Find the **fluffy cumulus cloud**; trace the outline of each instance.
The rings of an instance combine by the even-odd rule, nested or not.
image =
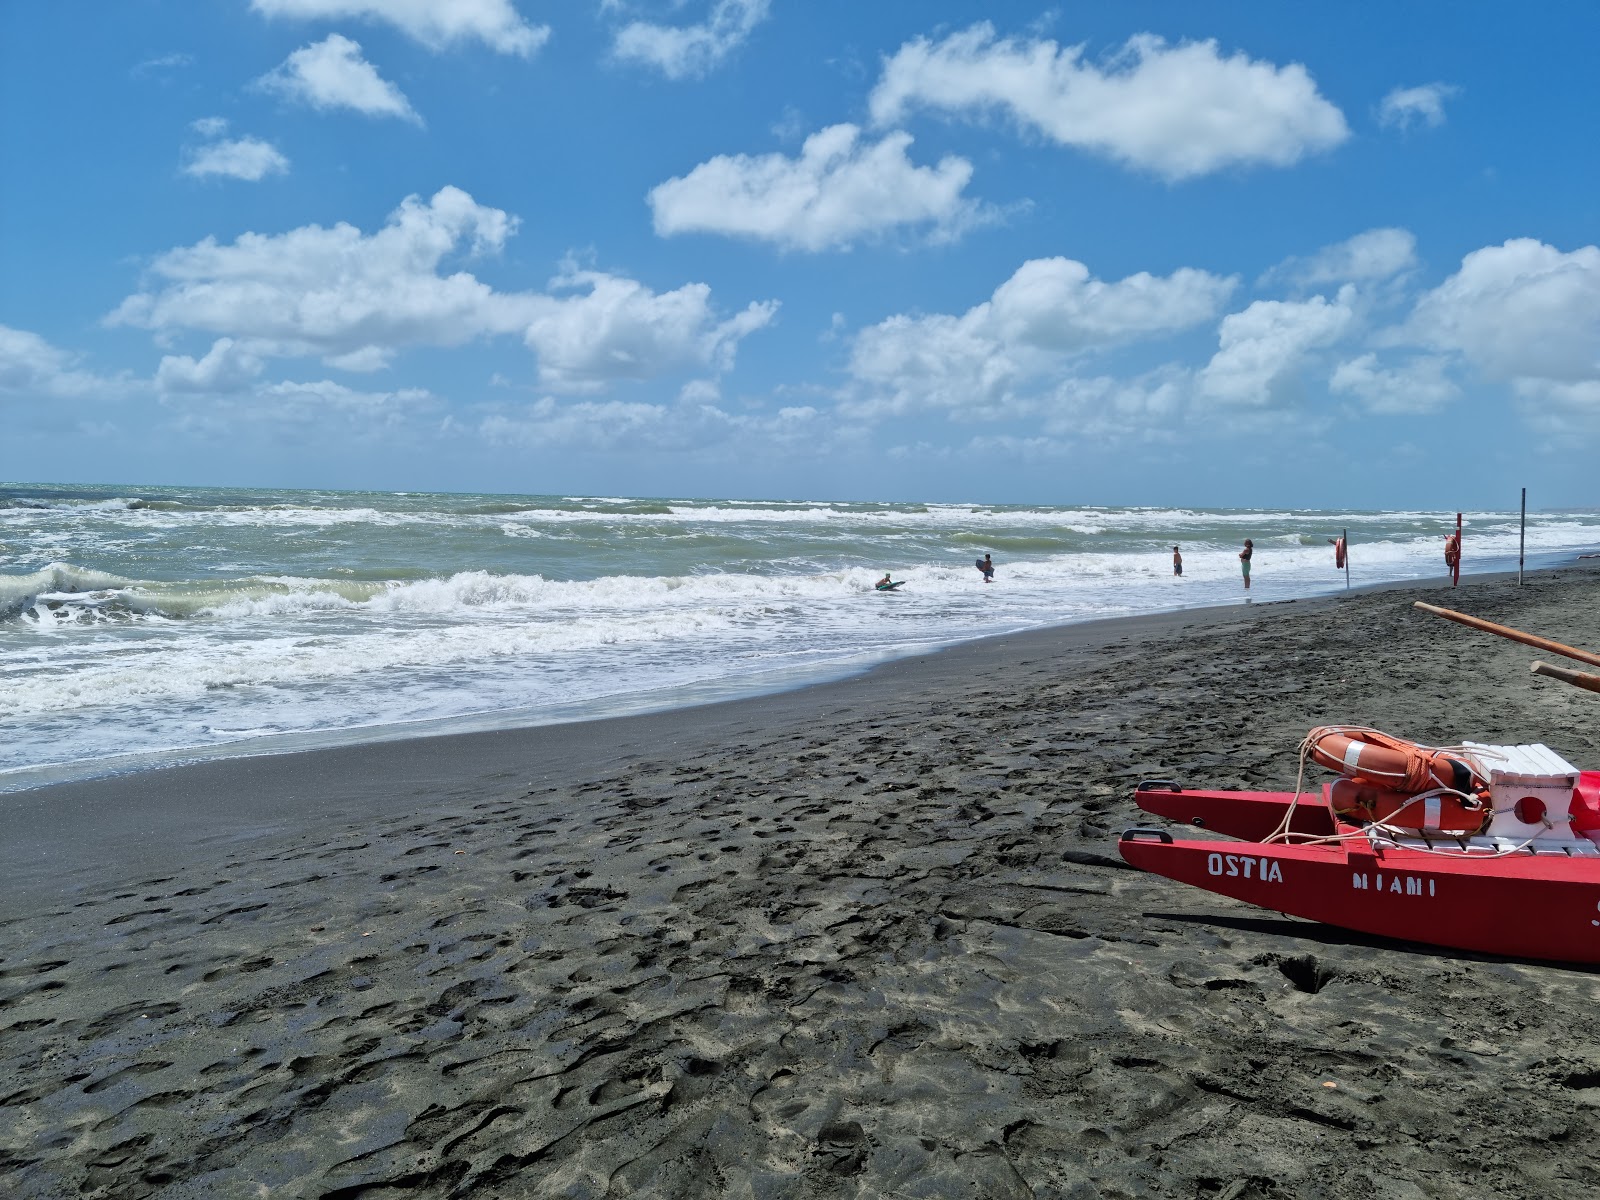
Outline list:
[[[530,56],[549,39],[549,27],[529,24],[520,17],[511,0],[251,0],[251,7],[260,14],[270,17],[304,20],[366,19],[388,23],[424,46],[435,50],[475,40],[501,53]]]
[[[538,355],[540,381],[556,391],[595,391],[616,380],[644,380],[676,370],[706,367],[717,371],[730,369],[739,340],[771,322],[778,308],[775,302],[753,303],[727,320],[718,320],[712,308],[709,287],[696,282],[659,295],[636,281],[601,272],[569,270],[555,282],[565,294],[529,298],[524,340]]]
[[[1279,66],[1238,53],[1224,57],[1214,40],[1170,45],[1155,35],[1137,35],[1103,65],[1085,60],[1083,46],[1061,47],[1049,40],[1000,39],[986,21],[935,42],[922,38],[906,44],[889,59],[869,101],[874,120],[881,125],[897,123],[913,109],[972,115],[998,112],[1061,144],[1091,151],[1175,181],[1234,166],[1287,165],[1343,142],[1350,132],[1341,111],[1321,96],[1307,69],[1298,64]]]
[[[155,379],[158,392],[164,395],[183,394],[224,394],[236,392],[250,384],[263,369],[263,360],[230,337],[215,340],[210,351],[200,359],[185,355],[166,355],[161,359]]]
[[[1374,352],[1338,364],[1329,379],[1330,392],[1356,397],[1369,411],[1384,414],[1419,414],[1439,411],[1458,396],[1460,390],[1447,373],[1448,361],[1440,356],[1417,356],[1393,367],[1382,365]]]
[[[301,227],[279,235],[248,233],[225,245],[212,239],[167,252],[151,263],[145,288],[121,302],[108,323],[149,329],[166,341],[186,333],[205,333],[217,340],[202,358],[169,354],[157,374],[166,392],[208,392],[236,388],[259,372],[265,358],[313,356],[347,371],[373,370],[386,366],[396,352],[411,346],[454,346],[500,334],[520,337],[537,353],[540,378],[551,389],[585,391],[680,370],[726,370],[741,339],[772,321],[776,303],[754,303],[726,319],[717,314],[707,285],[695,282],[661,294],[620,275],[568,269],[555,281],[553,292],[497,292],[465,270],[446,271],[446,259],[498,253],[514,230],[515,219],[447,186],[426,202],[411,196],[371,235],[349,225]]]
[[[1460,355],[1492,379],[1576,384],[1600,380],[1600,248],[1590,245],[1568,253],[1526,237],[1468,253],[1457,272],[1418,300],[1408,326],[1408,335],[1428,348]]]
[[[1489,380],[1508,385],[1531,423],[1547,432],[1586,433],[1600,432],[1600,248],[1590,245],[1568,252],[1526,237],[1468,253],[1456,273],[1419,299],[1397,341],[1409,341],[1468,364]]]
[[[863,139],[856,125],[841,124],[820,131],[806,140],[799,156],[718,156],[658,186],[648,194],[657,234],[667,236],[698,231],[766,241],[788,250],[816,251],[847,247],[857,240],[903,226],[927,227],[947,238],[980,218],[980,209],[962,194],[973,173],[970,163],[956,156],[946,157],[935,167],[917,166],[907,156],[912,137],[897,131],[875,142]]]
[[[259,87],[320,110],[349,109],[368,116],[400,118],[420,124],[420,118],[398,88],[382,78],[374,67],[362,57],[360,44],[338,34],[332,34],[321,42],[311,44],[292,52],[284,62],[256,82]]]
[[[288,159],[271,144],[256,138],[247,136],[236,139],[223,139],[200,146],[188,155],[181,170],[184,174],[198,178],[223,177],[255,182],[269,175],[286,173],[289,166]]]
[[[866,416],[901,414],[925,408],[941,408],[970,417],[997,417],[1036,407],[1037,392],[1026,393],[1027,387],[1060,372],[1072,356],[1140,339],[1170,334],[1215,318],[1237,281],[1186,268],[1161,278],[1143,272],[1113,283],[1093,278],[1084,264],[1062,257],[1025,262],[988,300],[959,315],[896,316],[861,331],[851,348],[850,371],[862,393],[847,403],[850,411]]]
[[[23,402],[88,397],[104,393],[111,385],[108,380],[77,368],[74,357],[33,332],[0,325],[0,398]]]
[[[1243,311],[1226,316],[1220,326],[1219,349],[1199,375],[1200,394],[1220,405],[1262,409],[1297,399],[1304,387],[1300,371],[1314,352],[1333,345],[1346,335],[1355,321],[1353,288],[1347,285],[1333,302],[1320,295],[1301,302],[1256,301]]]
[[[630,22],[617,31],[612,52],[620,60],[648,65],[673,80],[704,76],[736,50],[768,15],[771,0],[714,0],[704,23],[679,27],[641,21]]]
[[[465,271],[442,274],[441,265],[450,254],[498,252],[515,225],[506,212],[477,204],[468,193],[447,186],[426,203],[413,196],[404,201],[381,230],[368,236],[349,224],[302,227],[280,235],[247,233],[224,245],[211,238],[163,254],[150,265],[148,288],[128,297],[108,318],[112,324],[145,328],[167,335],[190,330],[234,339],[257,356],[312,356],[378,366],[397,349],[409,345],[458,345],[484,334],[521,332],[528,309],[523,298],[497,293]]]
[[[1386,128],[1408,129],[1419,123],[1432,128],[1444,125],[1446,118],[1444,107],[1445,101],[1458,94],[1459,89],[1451,85],[1436,82],[1415,87],[1394,89],[1384,97],[1378,108],[1379,124]]]
[[[1265,274],[1262,283],[1280,280],[1311,286],[1352,282],[1365,283],[1390,279],[1416,267],[1415,238],[1409,231],[1397,228],[1379,228],[1364,232],[1342,242],[1324,248],[1309,257],[1288,259]]]

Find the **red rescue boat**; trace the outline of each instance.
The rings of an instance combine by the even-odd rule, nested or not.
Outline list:
[[[1600,771],[1580,771],[1543,745],[1422,748],[1371,730],[1313,729],[1303,749],[1304,757],[1340,771],[1342,779],[1313,793],[1191,791],[1164,780],[1139,784],[1135,801],[1146,811],[1234,840],[1178,840],[1162,829],[1130,829],[1122,835],[1118,850],[1133,866],[1274,911],[1380,936],[1501,956],[1600,964]]]

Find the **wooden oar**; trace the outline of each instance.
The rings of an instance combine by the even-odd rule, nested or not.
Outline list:
[[[1532,673],[1556,679],[1582,689],[1600,693],[1600,675],[1577,671],[1553,665],[1540,661],[1535,661],[1531,666]]]
[[[1455,611],[1417,601],[1413,607],[1476,629],[1491,633],[1542,650],[1596,666],[1600,666],[1600,655],[1572,647],[1509,627]]]

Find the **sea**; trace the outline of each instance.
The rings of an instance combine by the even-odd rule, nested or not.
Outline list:
[[[1347,585],[1329,540],[1349,531],[1351,584],[1443,577],[1442,543],[1456,513],[751,500],[0,484],[0,792],[178,762],[436,733],[553,723],[752,695],[847,675],[888,659],[996,634],[1065,623],[1243,601],[1237,553],[1245,536],[1254,541],[1253,603],[1336,592]],[[1539,511],[1526,518],[1527,567],[1554,565],[1600,546],[1600,513]],[[1519,513],[1465,512],[1464,570],[1482,572],[1517,568]],[[996,567],[988,585],[974,563],[988,552]],[[886,572],[905,585],[887,594],[873,587]],[[1184,576],[1172,575],[1172,546],[1181,546]]]

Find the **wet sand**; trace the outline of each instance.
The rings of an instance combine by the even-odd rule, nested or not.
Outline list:
[[[1600,976],[1584,970],[1427,950],[1280,917],[1123,868],[1114,841],[1122,827],[1152,823],[1129,799],[1141,777],[1217,787],[1291,788],[1300,736],[1318,722],[1369,723],[1421,741],[1544,741],[1579,765],[1600,766],[1600,698],[1527,673],[1536,652],[1413,612],[1419,597],[1600,649],[1600,574],[1583,563],[1515,585],[1503,579],[1109,622],[976,642],[803,691],[653,716],[215,763],[0,797],[0,1194],[9,1197],[388,1197],[653,1196],[1339,1197],[1574,1196],[1592,1192],[1600,1157]]]

